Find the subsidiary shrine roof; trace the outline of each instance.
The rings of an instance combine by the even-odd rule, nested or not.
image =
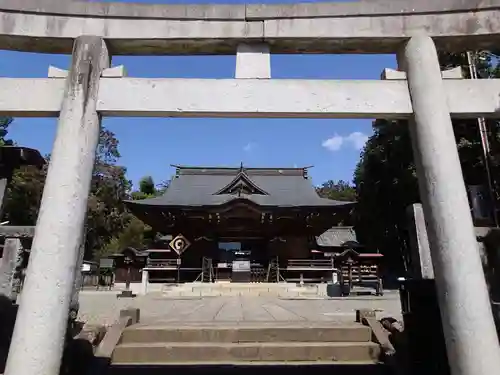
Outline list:
[[[153,206],[176,207],[209,207],[220,206],[243,200],[260,206],[275,207],[344,207],[351,206],[355,202],[342,202],[319,197],[307,174],[308,168],[247,168],[242,165],[238,168],[204,167],[196,167],[176,166],[176,173],[165,193],[161,196],[149,199],[134,201],[128,201],[129,206]]]
[[[316,241],[319,247],[340,247],[347,246],[351,244],[358,244],[357,241],[356,233],[353,227],[333,227],[316,237]]]

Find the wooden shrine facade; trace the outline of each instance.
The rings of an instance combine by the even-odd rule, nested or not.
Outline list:
[[[340,202],[319,197],[307,173],[309,168],[225,168],[176,166],[176,174],[164,195],[156,198],[126,202],[132,212],[155,230],[175,237],[181,234],[191,244],[180,256],[166,243],[157,247],[157,252],[152,251],[148,261],[152,264],[166,263],[163,281],[172,280],[172,271],[167,278],[167,268],[176,268],[175,259],[179,256],[182,269],[192,271],[187,280],[194,280],[199,276],[204,258],[211,259],[215,269],[214,274],[224,278],[223,268],[235,261],[248,261],[255,270],[254,279],[264,281],[269,278],[270,264],[277,261],[283,269],[290,259],[313,259],[313,250],[318,247],[317,239],[334,226],[348,221],[354,202]]]
[[[191,239],[202,237],[212,238],[219,237],[231,238],[235,237],[242,238],[288,236],[317,236],[348,218],[354,202],[342,202],[320,198],[313,187],[307,174],[308,168],[230,168],[186,167],[177,166],[177,171],[169,188],[163,196],[139,201],[129,201],[128,205],[132,212],[146,223],[161,232],[180,233]]]

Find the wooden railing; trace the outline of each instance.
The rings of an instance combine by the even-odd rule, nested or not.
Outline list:
[[[378,281],[378,265],[354,265],[351,269],[352,281],[355,283],[370,282],[374,282]],[[346,266],[342,266],[342,276],[348,279],[349,275],[349,268]]]
[[[341,268],[340,279],[341,284],[347,284],[349,287],[349,291],[354,285],[361,286],[373,286],[375,289],[377,295],[383,295],[383,285],[382,280],[379,273],[378,265],[374,264],[355,264],[350,266],[342,263]]]
[[[298,270],[311,271],[316,271],[334,270],[334,266],[332,260],[324,259],[290,259],[287,265],[286,270],[291,271],[295,270],[300,271]]]
[[[147,268],[163,268],[176,269],[177,267],[177,260],[175,259],[148,259],[146,265]]]

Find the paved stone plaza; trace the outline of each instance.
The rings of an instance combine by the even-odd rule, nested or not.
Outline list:
[[[100,291],[85,291],[80,294],[80,311],[79,320],[94,324],[110,325],[118,318],[120,309],[131,307],[141,308],[141,323],[181,322],[185,323],[208,322],[267,322],[271,321],[322,322],[328,321],[335,322],[354,322],[356,309],[368,308],[378,310],[378,318],[390,316],[401,320],[401,310],[398,291],[389,291],[382,297],[370,296],[328,299],[324,298],[283,299],[275,297],[236,296],[218,297],[165,298],[160,294],[150,294],[133,298],[116,298],[118,292]]]

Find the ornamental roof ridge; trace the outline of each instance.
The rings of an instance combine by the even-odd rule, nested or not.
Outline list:
[[[238,193],[238,196],[241,196],[245,191],[250,194],[269,195],[266,191],[257,185],[246,173],[244,168],[242,164],[238,173],[232,181],[221,189],[214,193],[215,195],[230,194]]]

